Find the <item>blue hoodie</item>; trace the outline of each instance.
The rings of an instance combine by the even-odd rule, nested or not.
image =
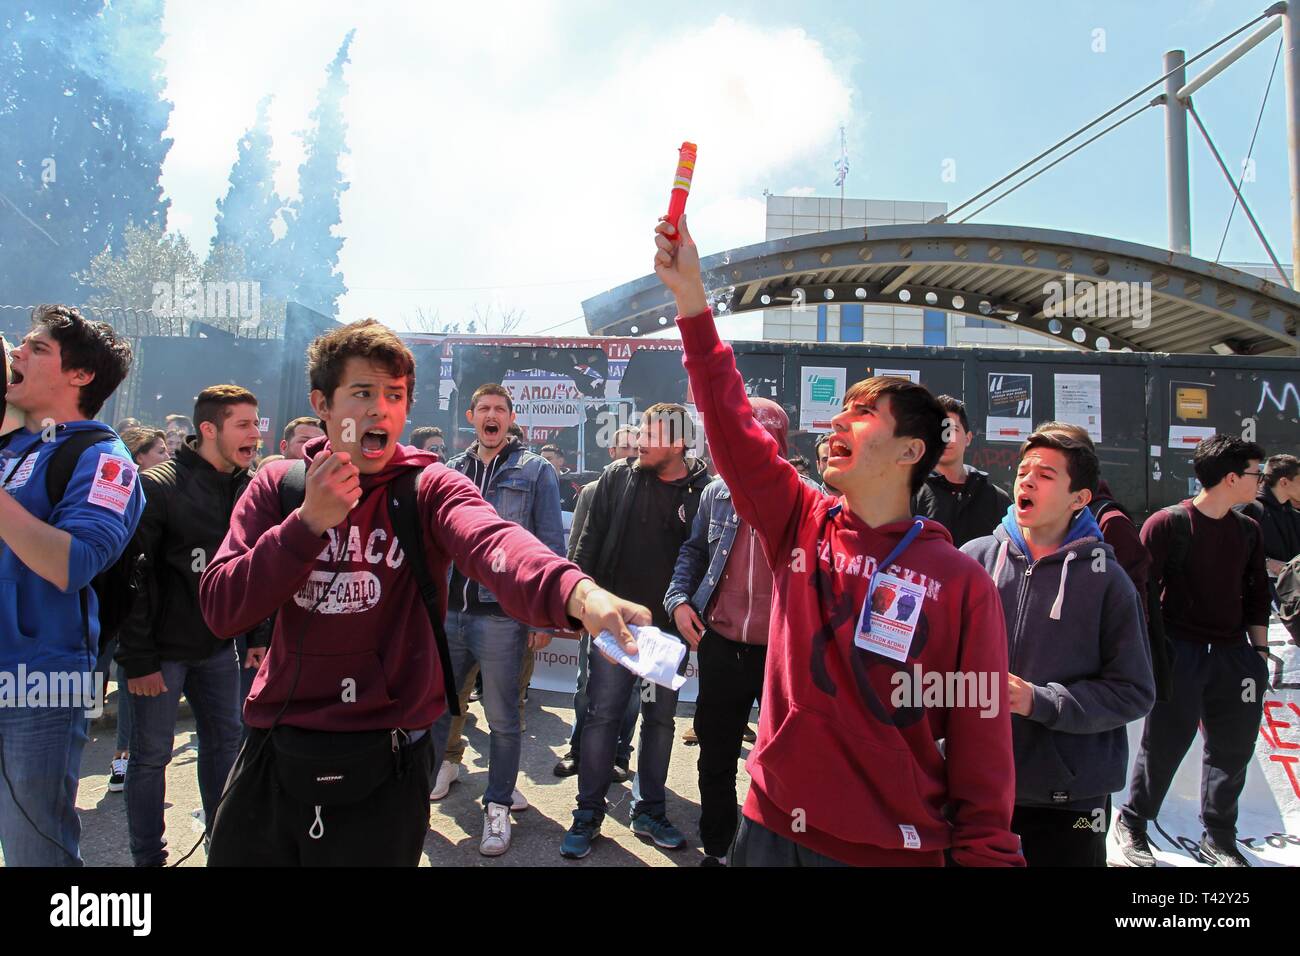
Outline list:
[[[1145,716],[1153,706],[1155,693],[1143,612],[1134,586],[1086,507],[1072,521],[1061,548],[1034,561],[1010,509],[992,535],[973,540],[960,548],[988,570],[1001,596],[1009,640],[1009,671],[1034,686],[1030,715],[1013,715],[1012,730],[1016,772],[1016,805],[1088,810],[1101,806],[1107,795],[1123,788],[1127,767],[1127,723]]]
[[[0,457],[0,477],[6,490],[33,516],[71,535],[68,588],[61,590],[31,570],[0,539],[0,669],[13,670],[22,662],[29,671],[92,671],[98,650],[98,600],[89,582],[119,558],[134,533],[145,502],[138,479],[138,470],[124,444],[114,433],[83,451],[60,502],[50,503],[46,489],[46,470],[58,447],[75,432],[108,427],[97,421],[76,421],[58,425],[52,442],[42,442],[42,433],[21,429],[11,435]],[[83,625],[79,592],[87,588],[89,619],[89,646]]]

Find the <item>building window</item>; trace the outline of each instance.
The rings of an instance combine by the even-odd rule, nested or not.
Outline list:
[[[965,327],[971,329],[995,329],[1004,327],[1001,323],[968,316],[965,319]]]
[[[817,341],[822,342],[827,341],[828,308],[824,303],[817,306]]]
[[[947,314],[940,311],[926,309],[923,313],[923,345],[928,346],[947,346]]]
[[[864,306],[860,304],[846,304],[840,306],[840,342],[863,342]]]

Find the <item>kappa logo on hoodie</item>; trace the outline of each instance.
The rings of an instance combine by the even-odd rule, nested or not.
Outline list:
[[[326,614],[362,613],[377,606],[382,596],[382,586],[378,576],[368,570],[335,572],[334,567],[339,561],[363,565],[378,565],[382,563],[395,570],[404,562],[404,554],[395,535],[381,528],[371,529],[363,546],[361,529],[354,526],[349,529],[347,545],[343,546],[337,529],[328,529],[329,542],[316,560],[331,564],[330,568],[313,570],[304,584],[294,595],[294,603],[306,610]]]

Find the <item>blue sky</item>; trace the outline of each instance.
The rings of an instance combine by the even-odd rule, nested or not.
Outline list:
[[[239,136],[269,92],[281,192],[295,193],[302,130],[329,61],[346,31],[356,26],[347,99],[350,189],[343,198],[344,320],[372,315],[402,327],[420,310],[463,320],[474,305],[524,310],[524,330],[580,334],[580,300],[648,272],[651,228],[665,206],[679,142],[699,142],[700,160],[690,204],[692,229],[704,253],[763,240],[763,189],[832,195],[840,123],[847,127],[851,165],[847,196],[959,202],[1160,75],[1163,51],[1181,47],[1190,56],[1263,11],[1264,1],[1039,2],[930,0],[904,2],[706,3],[502,2],[472,5],[231,0],[220,5],[174,0],[168,4],[163,48],[175,141],[162,183],[173,203],[170,224],[205,249]],[[1153,108],[979,216],[977,220],[1091,232],[1163,247],[1166,240],[1163,113]],[[1277,33],[1198,94],[1197,108],[1234,171],[1244,159],[1278,42]],[[1290,258],[1283,73],[1280,62],[1255,148],[1255,178],[1243,190],[1283,262]],[[1191,132],[1193,253],[1214,260],[1232,197],[1195,130]],[[1222,255],[1228,261],[1266,259],[1239,209]],[[754,319],[730,318],[734,338],[756,336]],[[955,162],[956,181],[943,181],[944,161]],[[1195,75],[1231,44],[1191,68]]]

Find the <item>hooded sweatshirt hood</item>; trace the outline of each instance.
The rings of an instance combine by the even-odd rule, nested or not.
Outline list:
[[[749,402],[756,421],[776,442],[780,456],[784,458],[788,453],[787,435],[789,427],[789,419],[787,414],[779,404],[769,399],[758,397],[750,397]]]

